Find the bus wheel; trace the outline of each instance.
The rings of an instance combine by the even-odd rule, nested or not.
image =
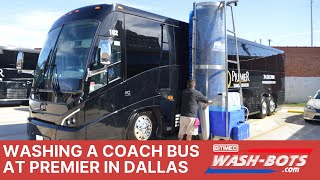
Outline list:
[[[152,139],[155,135],[156,128],[155,119],[155,118],[152,112],[148,111],[144,112],[141,112],[136,114],[129,126],[127,133],[127,136],[129,140],[148,140]]]
[[[260,109],[260,111],[258,115],[258,118],[262,119],[265,118],[266,114],[267,116],[268,110],[268,102],[267,104],[266,98],[263,98],[261,102]]]
[[[268,104],[268,116],[274,115],[272,114],[275,112],[276,108],[276,104],[273,98],[274,97],[270,97]]]

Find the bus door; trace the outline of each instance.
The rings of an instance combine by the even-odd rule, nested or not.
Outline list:
[[[95,56],[88,73],[87,79],[87,83],[88,99],[86,103],[85,115],[86,123],[94,122],[99,120],[99,122],[87,128],[86,131],[87,139],[102,139],[109,136],[112,140],[112,137],[120,136],[119,134],[115,133],[114,128],[119,127],[119,125],[115,118],[117,116],[116,112],[122,108],[123,104],[118,98],[125,89],[119,84],[123,81],[122,64],[121,46],[121,42],[118,38],[103,37],[99,37],[98,42],[95,49]]]
[[[164,117],[164,124],[166,128],[166,131],[170,131],[174,129],[175,123],[175,115],[178,109],[177,105],[180,100],[177,90],[179,82],[178,69],[176,65],[175,43],[174,28],[176,27],[166,24],[161,24],[161,38],[160,46],[161,44],[160,64],[158,84],[158,89],[159,93],[163,96],[161,104],[162,113]]]

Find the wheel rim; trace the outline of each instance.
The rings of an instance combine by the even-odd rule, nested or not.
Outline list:
[[[275,107],[276,109],[275,105],[276,106],[274,101],[272,100],[271,99],[269,105],[270,103],[270,111],[271,113],[275,112]]]
[[[262,114],[265,114],[263,115],[267,114],[267,103],[264,101],[262,104]]]
[[[136,121],[134,128],[134,130],[135,136],[137,140],[148,140],[150,138],[152,131],[152,123],[150,118],[146,116],[140,116]]]

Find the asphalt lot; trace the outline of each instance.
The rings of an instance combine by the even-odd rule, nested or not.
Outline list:
[[[285,108],[274,115],[267,117],[264,119],[249,119],[251,138],[250,136],[249,140],[315,140],[320,139],[320,122],[314,122],[310,123],[303,121],[302,114],[296,113],[288,113],[287,110],[289,108]],[[23,140],[27,139],[26,125],[28,114],[28,106],[18,106],[16,107],[0,107],[0,140]]]

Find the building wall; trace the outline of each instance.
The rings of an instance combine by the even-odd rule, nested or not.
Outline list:
[[[285,51],[285,77],[286,75],[285,84],[285,101],[289,103],[298,103],[307,101],[307,96],[313,96],[316,91],[320,89],[320,47],[275,47]]]
[[[320,77],[286,77],[285,80],[285,101],[288,103],[296,103],[305,102],[308,100],[307,96],[314,96],[316,92],[320,89],[319,84],[320,86]]]

